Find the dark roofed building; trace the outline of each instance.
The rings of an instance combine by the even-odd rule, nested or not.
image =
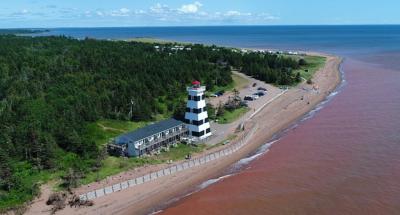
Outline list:
[[[186,137],[188,133],[186,126],[183,122],[176,120],[171,118],[166,120],[161,121],[136,130],[119,136],[115,138],[112,142],[108,144],[108,150],[110,154],[133,157],[139,157],[145,154],[148,154],[155,150],[159,149],[161,147],[166,147],[177,142],[181,140],[182,137]]]

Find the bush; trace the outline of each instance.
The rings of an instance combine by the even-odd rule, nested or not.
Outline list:
[[[306,60],[302,58],[301,59],[300,58],[298,62],[299,66],[304,66],[308,64]]]

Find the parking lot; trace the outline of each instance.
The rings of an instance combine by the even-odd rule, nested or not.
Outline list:
[[[247,101],[248,106],[250,110],[246,114],[236,121],[232,123],[228,124],[219,124],[211,121],[211,128],[213,135],[211,139],[206,143],[212,145],[213,145],[225,140],[244,120],[248,118],[256,111],[269,101],[284,91],[284,90],[263,82],[247,76],[241,73],[235,72],[236,74],[241,76],[249,80],[249,85],[239,91],[239,95],[243,100],[245,96],[250,96],[257,92],[259,87],[261,87],[266,89],[265,95],[253,101]],[[223,95],[219,97],[215,97],[209,98],[207,102],[211,104],[216,108],[220,103],[225,104],[229,99],[229,97],[233,97],[233,92],[228,92]],[[256,85],[253,87],[254,83]]]

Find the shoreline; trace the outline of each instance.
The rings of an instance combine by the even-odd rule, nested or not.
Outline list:
[[[329,95],[341,86],[342,80],[342,74],[340,70],[340,66],[343,60],[342,58],[335,56],[328,55],[314,52],[307,52],[307,55],[312,55],[323,56],[327,57],[327,61],[323,69],[323,70],[327,69],[328,65],[329,58],[333,58],[336,62],[333,71],[335,77],[329,81],[331,81],[329,85],[326,92],[330,92],[313,101],[309,108],[302,114],[289,120],[281,126],[281,128],[276,130],[276,131],[263,136],[256,136],[256,135],[251,138],[252,143],[249,144],[235,154],[227,166],[222,167],[218,165],[214,166],[216,167],[214,171],[210,171],[208,176],[184,190],[178,191],[174,194],[174,199],[166,203],[159,205],[155,204],[147,210],[137,210],[136,205],[132,205],[126,210],[123,209],[117,212],[119,214],[129,214],[144,213],[142,214],[151,213],[157,213],[161,212],[165,209],[182,199],[191,194],[203,189],[196,189],[201,183],[213,178],[222,176],[220,170],[224,171],[226,169],[257,150],[261,147],[269,142],[274,140],[273,137],[290,128],[290,126],[297,122],[306,116],[309,112],[313,110],[322,102],[327,99]],[[321,71],[319,71],[314,75],[313,80],[319,76],[321,76]],[[255,115],[256,116],[265,112],[265,108]]]
[[[219,175],[228,167],[245,157],[273,138],[274,135],[285,130],[294,123],[302,118],[324,100],[340,85],[342,76],[340,72],[341,58],[334,56],[312,52],[308,52],[307,55],[317,55],[327,57],[324,68],[315,73],[313,79],[314,83],[318,85],[320,89],[320,93],[315,93],[312,89],[305,90],[303,89],[310,86],[303,83],[291,89],[282,96],[273,101],[264,108],[255,113],[252,122],[259,125],[254,135],[251,136],[249,143],[245,145],[236,152],[230,155],[193,168],[182,171],[153,181],[100,198],[94,200],[95,206],[86,208],[66,208],[56,213],[59,214],[108,214],[112,213],[117,214],[145,214],[155,212],[175,202],[177,196],[181,197],[198,185],[211,178]],[[300,100],[299,97],[304,97],[304,100]]]

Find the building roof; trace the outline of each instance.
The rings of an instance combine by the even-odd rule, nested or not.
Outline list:
[[[153,135],[158,133],[183,124],[183,122],[172,118],[170,119],[164,120],[147,126],[128,133],[119,136],[115,138],[115,143],[121,145],[126,144],[130,141],[134,142]]]

